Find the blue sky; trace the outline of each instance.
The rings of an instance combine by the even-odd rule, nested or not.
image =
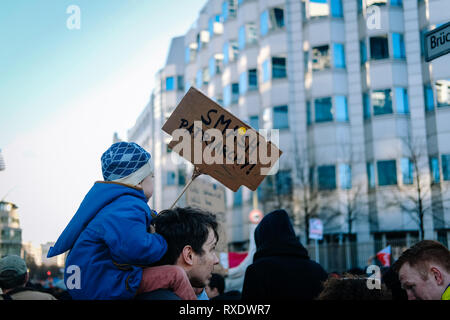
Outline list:
[[[0,145],[6,164],[6,170],[0,173],[0,199],[7,195],[5,200],[18,204],[24,241],[32,241],[36,244],[55,240],[68,222],[95,180],[101,179],[100,156],[111,144],[114,131],[118,132],[121,138],[126,139],[126,133],[148,102],[153,85],[155,74],[165,63],[171,38],[185,34],[196,19],[206,0],[71,0],[2,0],[0,4],[0,37],[1,41],[0,60]],[[65,24],[70,15],[65,11],[71,4],[80,7],[80,29],[69,30]]]

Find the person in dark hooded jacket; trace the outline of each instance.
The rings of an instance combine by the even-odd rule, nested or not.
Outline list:
[[[261,221],[255,230],[255,236],[256,252],[253,258],[253,263],[246,269],[242,293],[243,300],[313,300],[319,295],[322,289],[322,284],[327,278],[327,273],[319,264],[309,258],[307,250],[297,239],[291,223],[285,210],[276,210],[266,215]]]

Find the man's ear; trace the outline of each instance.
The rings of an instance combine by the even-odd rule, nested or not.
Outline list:
[[[183,249],[181,254],[182,256],[183,262],[188,265],[191,266],[193,265],[193,250],[191,246],[190,245],[186,245]]]
[[[430,271],[435,280],[438,285],[442,285],[444,280],[442,274],[438,268],[434,266],[433,265],[430,269]]]

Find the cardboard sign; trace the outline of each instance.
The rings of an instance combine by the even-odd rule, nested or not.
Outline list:
[[[271,168],[275,165],[282,153],[273,143],[269,142],[261,135],[252,128],[196,89],[191,87],[164,125],[162,130],[172,136],[173,140],[169,143],[168,147],[193,164],[203,174],[208,174],[236,193],[242,184],[254,191],[264,179]],[[188,141],[184,141],[187,133]],[[183,133],[182,137],[179,132]]]
[[[312,239],[318,240],[322,240],[323,236],[323,225],[321,220],[316,218],[311,218],[309,221],[309,238]]]

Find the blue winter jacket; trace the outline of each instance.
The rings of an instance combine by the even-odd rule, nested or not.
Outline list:
[[[48,257],[56,256],[70,250],[65,266],[65,282],[69,292],[73,299],[132,299],[135,295],[142,278],[142,267],[160,260],[167,250],[167,243],[161,235],[147,232],[152,216],[143,190],[112,182],[96,182],[85,197],[78,210],[53,247],[49,250]]]

